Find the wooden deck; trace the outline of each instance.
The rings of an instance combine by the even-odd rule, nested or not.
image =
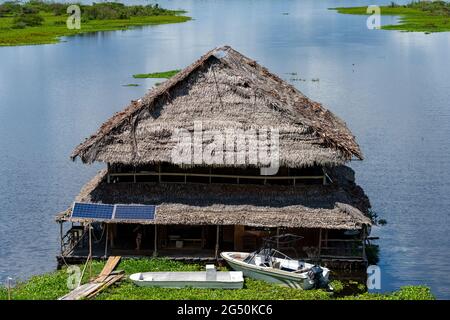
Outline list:
[[[198,263],[202,264],[211,263],[224,263],[223,259],[219,257],[217,260],[214,256],[214,250],[188,249],[179,250],[173,249],[162,249],[158,251],[157,258],[167,258],[171,260],[180,261],[188,263]],[[98,260],[103,261],[107,259],[109,255],[113,255],[122,256],[123,259],[137,259],[150,258],[154,257],[152,250],[125,250],[115,249],[108,252],[108,256],[104,256],[104,252],[94,251],[92,256],[93,260]],[[84,264],[88,256],[88,251],[78,250],[75,253],[67,256],[58,255],[57,258],[58,269],[66,265],[79,264]]]

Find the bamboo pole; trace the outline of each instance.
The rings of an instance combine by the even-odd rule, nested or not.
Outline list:
[[[216,234],[216,238],[215,255],[215,259],[219,258],[218,257],[219,245],[220,229],[219,225],[217,225]]]
[[[320,259],[321,254],[321,250],[322,244],[321,246],[322,240],[322,228],[320,228],[319,231],[319,239],[318,254],[318,259]]]
[[[60,251],[62,257],[63,254],[63,222],[58,223],[60,224]]]
[[[278,225],[276,229],[277,243],[277,251],[279,248],[279,229]]]
[[[106,227],[105,233],[106,231],[105,247],[105,251],[104,255],[106,258],[108,249],[109,233],[109,224],[105,223],[105,229]]]
[[[108,161],[107,166],[107,182],[109,185],[110,181],[110,170],[111,172],[110,168],[110,164]]]
[[[154,249],[153,256],[156,257],[158,255],[157,250],[157,239],[158,241],[157,234],[157,224],[154,224]]]
[[[366,259],[366,254],[365,241],[365,237],[366,231],[365,227],[363,227],[362,232],[362,257],[365,261]]]
[[[88,226],[89,228],[89,257],[88,255],[89,262],[89,266],[90,280],[92,277],[92,237],[91,224],[90,222]]]

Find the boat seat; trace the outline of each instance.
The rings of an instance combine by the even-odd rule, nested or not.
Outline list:
[[[276,269],[281,269],[281,265],[280,261],[277,261],[273,263],[272,267]]]

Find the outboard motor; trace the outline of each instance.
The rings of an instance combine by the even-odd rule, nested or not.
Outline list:
[[[309,276],[310,280],[314,281],[314,288],[319,288],[323,287],[324,283],[323,273],[323,269],[320,266],[316,265],[312,267],[308,273],[308,278]]]

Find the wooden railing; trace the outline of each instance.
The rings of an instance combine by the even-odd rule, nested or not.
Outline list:
[[[333,259],[358,259],[366,260],[365,247],[365,242],[361,239],[322,239],[320,249],[320,258]],[[330,241],[333,245],[330,245]]]
[[[187,173],[179,173],[157,172],[134,172],[129,173],[109,173],[107,177],[108,183],[111,182],[111,178],[118,177],[132,177],[134,182],[137,182],[137,177],[150,176],[157,176],[159,182],[163,182],[161,177],[165,176],[180,177],[184,177],[184,183],[187,183],[187,177],[198,177],[209,178],[209,183],[212,183],[212,178],[221,178],[236,179],[237,184],[239,184],[241,179],[246,180],[263,180],[264,184],[270,180],[292,180],[294,185],[296,184],[296,180],[322,180],[323,185],[327,183],[327,179],[331,179],[325,174],[321,175],[301,176],[265,176],[261,175],[257,176],[235,175],[215,174]]]

